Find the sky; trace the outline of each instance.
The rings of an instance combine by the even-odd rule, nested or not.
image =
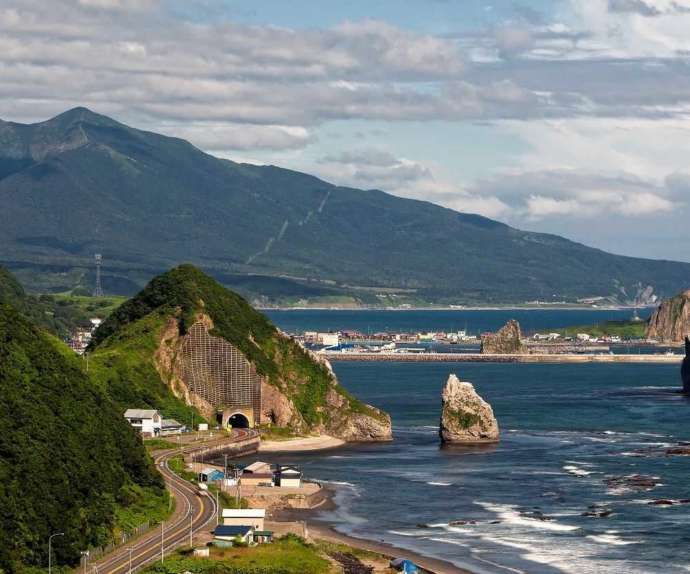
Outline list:
[[[459,211],[482,214],[520,228],[553,233],[619,254],[690,261],[690,164],[687,155],[690,132],[690,0],[172,0],[3,0],[0,4],[0,119],[27,123],[40,122],[75,106],[84,106],[136,127],[185,138],[207,152],[237,161],[275,165],[308,172],[340,185],[380,189],[396,195],[430,201]]]

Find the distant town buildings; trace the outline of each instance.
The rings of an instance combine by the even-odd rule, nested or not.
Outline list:
[[[88,326],[80,327],[74,330],[67,344],[79,355],[83,355],[86,349],[90,343],[94,332],[102,322],[102,320],[98,318],[90,318]]]

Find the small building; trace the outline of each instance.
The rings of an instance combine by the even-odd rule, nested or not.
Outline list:
[[[273,536],[273,532],[266,530],[255,530],[253,533],[253,539],[254,543],[259,544],[269,543],[272,542]]]
[[[154,437],[159,436],[161,432],[162,418],[157,410],[147,409],[127,409],[124,414],[125,419],[129,422],[131,426],[140,432],[143,437]]]
[[[275,475],[275,480],[277,485],[284,488],[300,488],[301,486],[302,473],[299,468],[293,465],[279,465]]]
[[[224,473],[217,469],[210,467],[201,470],[199,474],[199,482],[209,482],[222,481],[224,477]]]
[[[270,464],[261,461],[257,461],[244,468],[241,477],[241,484],[245,486],[252,486],[273,485],[274,476]]]
[[[252,525],[218,525],[214,531],[214,544],[221,546],[232,545],[237,541],[247,544],[251,544],[254,542],[253,537],[255,529]]]
[[[222,512],[223,525],[228,526],[243,526],[250,525],[256,530],[264,531],[265,509],[233,509],[225,508]]]
[[[173,419],[162,419],[161,424],[161,435],[171,435],[180,434],[186,431],[186,426]]]
[[[209,548],[208,546],[201,546],[203,547],[198,547],[194,548],[193,553],[194,557],[209,557],[210,553]]]

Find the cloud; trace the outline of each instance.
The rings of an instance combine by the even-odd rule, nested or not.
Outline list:
[[[653,5],[648,3],[643,0],[609,0],[608,5],[611,12],[635,13],[643,16],[650,17],[659,16],[662,12]]]

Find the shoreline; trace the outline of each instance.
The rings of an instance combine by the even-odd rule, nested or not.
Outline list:
[[[428,306],[402,308],[396,307],[357,307],[335,306],[281,307],[256,307],[260,311],[279,311],[283,312],[292,311],[380,311],[388,312],[425,311],[538,311],[549,310],[572,311],[618,311],[656,308],[657,305],[636,306],[632,305],[615,305],[594,307],[586,305],[558,305],[530,306],[510,305],[502,306]]]
[[[277,523],[287,524],[300,522],[306,525],[309,538],[345,545],[362,550],[374,552],[389,558],[400,557],[409,559],[431,574],[475,574],[468,570],[457,566],[445,560],[424,555],[417,551],[380,540],[369,540],[338,532],[334,523],[318,517],[321,512],[334,510],[338,507],[335,498],[336,491],[334,487],[326,485],[321,485],[322,500],[314,507],[302,509],[296,508],[282,508],[272,511],[270,520]]]
[[[325,450],[342,446],[347,442],[328,435],[321,435],[313,437],[304,437],[282,440],[273,440],[261,441],[258,452],[261,453],[267,452],[271,453],[290,452],[305,452],[321,450]]]

